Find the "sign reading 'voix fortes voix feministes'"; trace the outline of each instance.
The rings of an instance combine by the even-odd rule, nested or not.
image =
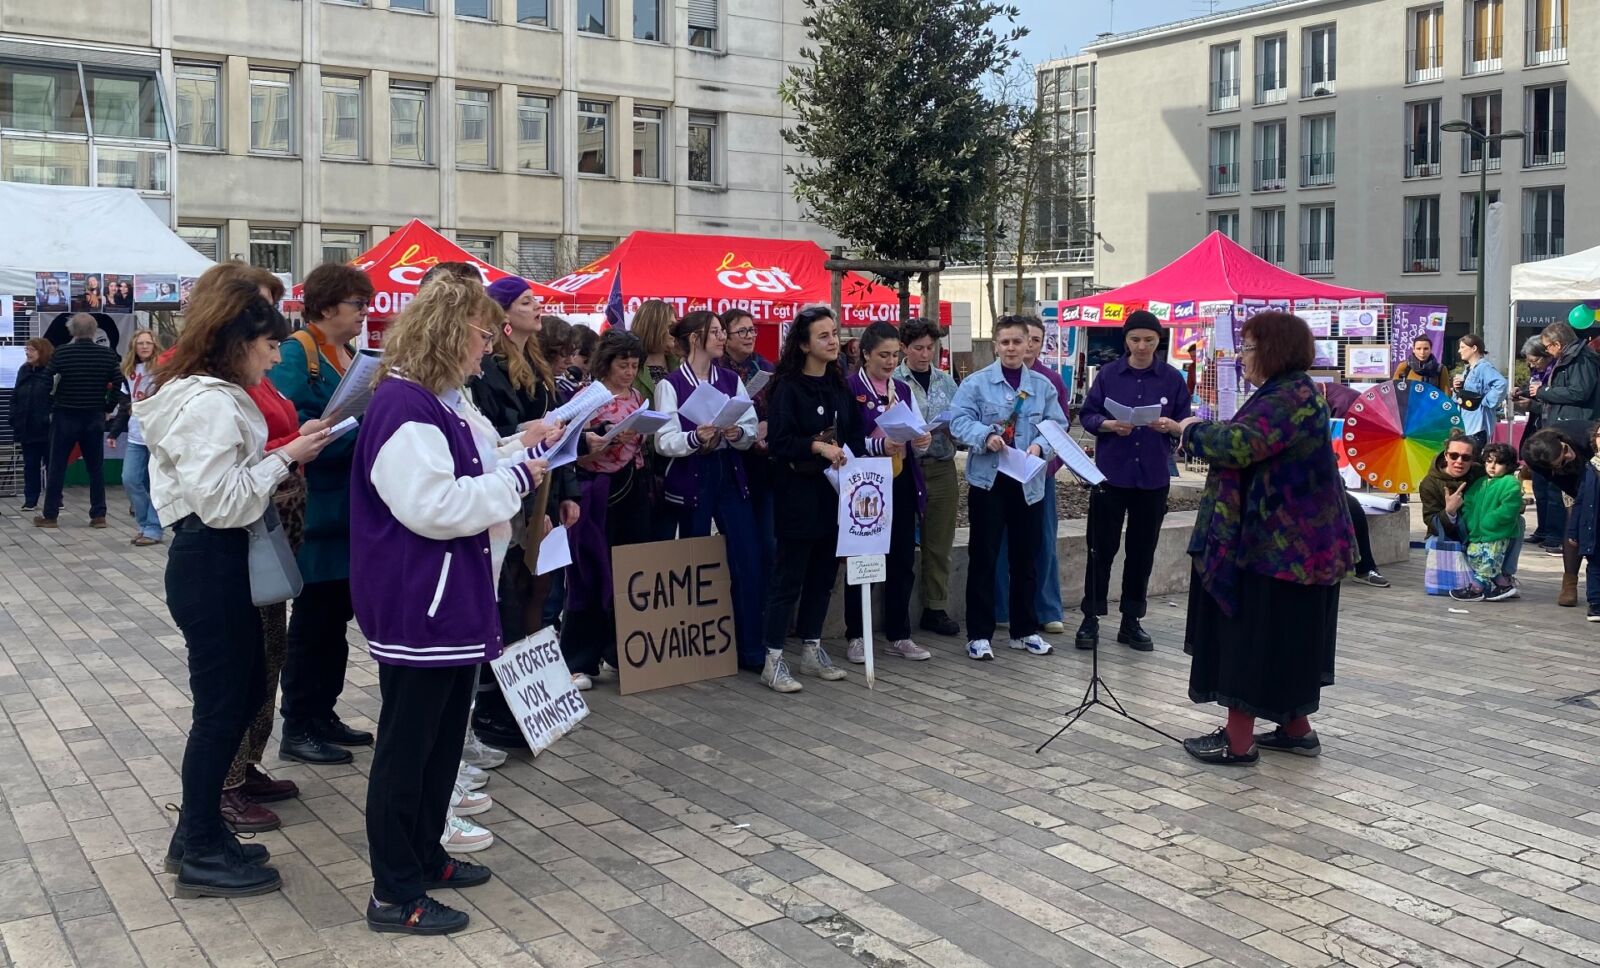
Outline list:
[[[508,647],[491,665],[502,692],[531,750],[538,753],[572,730],[590,711],[575,685],[559,647],[556,630],[547,628]]]
[[[616,621],[620,693],[625,695],[680,684],[737,674],[730,575],[723,535],[709,537],[621,546],[612,551],[613,592]]]

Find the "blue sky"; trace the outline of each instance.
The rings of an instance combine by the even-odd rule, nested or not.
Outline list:
[[[1077,52],[1098,34],[1112,28],[1119,32],[1185,19],[1204,14],[1209,6],[1201,0],[1115,0],[1113,22],[1111,0],[1007,0],[1021,10],[1020,22],[1032,31],[1019,45],[1024,58],[1032,63]],[[1255,0],[1222,0],[1217,5],[1218,11],[1242,7]]]

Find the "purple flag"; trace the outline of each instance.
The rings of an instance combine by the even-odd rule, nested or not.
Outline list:
[[[604,315],[609,327],[616,327],[624,330],[628,328],[624,310],[621,282],[621,267],[618,266],[613,281],[605,308]]]

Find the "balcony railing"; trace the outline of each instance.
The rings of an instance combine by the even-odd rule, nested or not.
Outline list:
[[[1319,69],[1308,64],[1303,70],[1302,91],[1302,98],[1318,98],[1331,96],[1336,93],[1336,80],[1332,75],[1331,65]]]
[[[1440,239],[1435,237],[1409,237],[1403,240],[1403,263],[1402,272],[1407,273],[1423,273],[1438,272],[1440,268]]]
[[[1238,165],[1211,165],[1209,171],[1208,193],[1213,196],[1220,195],[1234,195],[1239,194],[1240,190]]]
[[[1253,191],[1260,192],[1281,191],[1287,188],[1286,159],[1281,157],[1258,160],[1254,164],[1254,172]]]
[[[1560,25],[1551,25],[1543,28],[1535,27],[1527,31],[1526,63],[1530,66],[1567,62],[1567,29]]]
[[[1237,77],[1210,82],[1210,111],[1215,112],[1237,110],[1240,106],[1240,96],[1241,82]]]
[[[1301,274],[1306,275],[1332,275],[1334,271],[1334,246],[1332,242],[1313,242],[1301,244]]]
[[[1469,232],[1461,235],[1460,260],[1460,267],[1462,271],[1476,271],[1478,265],[1477,238],[1475,234]]]
[[[1264,105],[1282,103],[1286,102],[1288,97],[1288,82],[1287,75],[1281,72],[1256,74],[1255,101],[1256,105]]]
[[[1442,174],[1441,149],[1438,139],[1430,142],[1418,143],[1407,143],[1405,147],[1404,164],[1404,178],[1432,177]]]
[[[1530,168],[1563,165],[1565,161],[1565,131],[1534,131],[1525,138],[1525,157],[1524,166]]]
[[[1468,77],[1503,70],[1503,36],[1492,35],[1479,38],[1468,38],[1464,44],[1463,59],[1463,74]]]
[[[1443,46],[1430,46],[1408,49],[1406,63],[1406,82],[1413,84],[1441,80],[1443,76]]]
[[[1537,233],[1523,233],[1522,262],[1537,261],[1564,256],[1564,230],[1558,226],[1553,231]]]
[[[1301,187],[1318,187],[1332,185],[1334,181],[1335,165],[1335,156],[1333,152],[1305,154],[1301,156],[1301,166],[1300,181]]]
[[[1252,245],[1252,251],[1259,257],[1275,265],[1282,266],[1284,259],[1284,245],[1280,243],[1267,243],[1257,242]]]
[[[1461,162],[1461,173],[1466,174],[1476,174],[1483,170],[1486,162],[1488,172],[1499,172],[1502,167],[1501,147],[1499,143],[1491,143],[1481,148],[1475,148],[1474,143],[1469,138],[1464,140]],[[1478,157],[1473,157],[1474,150],[1478,151]],[[1488,157],[1483,156],[1486,150]]]

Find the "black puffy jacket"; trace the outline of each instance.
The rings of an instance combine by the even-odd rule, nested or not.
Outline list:
[[[49,439],[49,420],[52,407],[52,380],[41,367],[25,364],[19,370],[11,399],[9,422],[16,443],[43,443]]]

